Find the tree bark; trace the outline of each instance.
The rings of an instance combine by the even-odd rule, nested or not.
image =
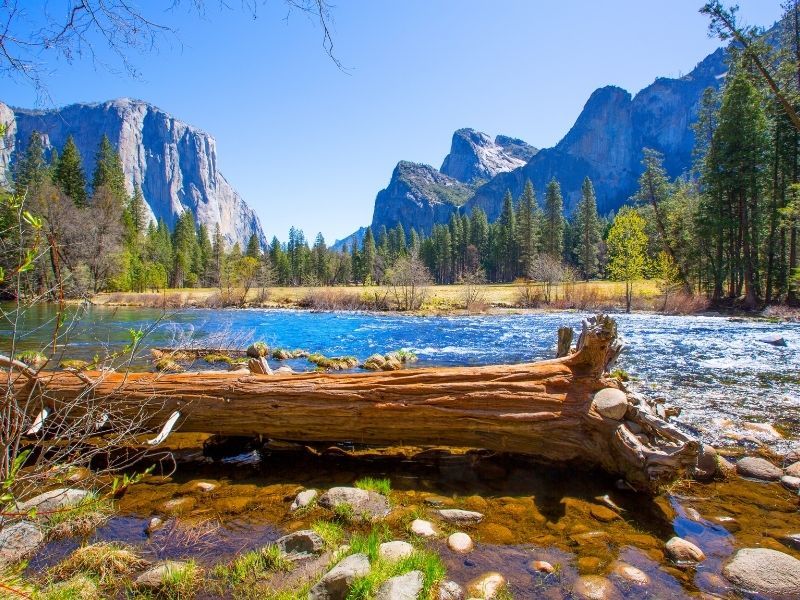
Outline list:
[[[176,410],[181,414],[175,431],[235,435],[261,435],[272,439],[299,442],[351,442],[370,445],[429,445],[479,448],[532,455],[550,463],[580,463],[623,476],[633,487],[651,492],[683,475],[696,461],[699,444],[659,418],[652,404],[637,394],[627,393],[626,415],[619,419],[603,416],[593,400],[596,393],[605,388],[624,389],[619,382],[604,375],[621,350],[614,320],[601,315],[585,322],[574,353],[561,358],[525,364],[472,367],[420,368],[374,373],[316,373],[261,375],[221,372],[196,372],[175,374],[82,372],[83,379],[68,371],[41,373],[33,385],[21,376],[17,380],[18,393],[30,393],[30,385],[39,386],[43,405],[57,414],[62,407],[74,405],[74,399],[86,393],[88,377],[93,398],[105,398],[116,419],[145,412],[149,429],[158,430]],[[627,424],[634,421],[645,433],[637,438]]]

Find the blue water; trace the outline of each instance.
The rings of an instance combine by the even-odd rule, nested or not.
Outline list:
[[[178,346],[245,347],[252,341],[263,340],[273,347],[299,348],[332,356],[353,355],[363,360],[370,355],[400,349],[412,350],[420,358],[416,366],[512,363],[553,357],[558,326],[571,325],[578,331],[585,314],[571,312],[492,316],[423,317],[382,314],[249,309],[231,310],[190,309],[166,314],[154,309],[91,307],[70,323],[63,353],[71,358],[85,358],[122,348],[129,339],[129,328],[146,331],[145,346]],[[677,421],[709,442],[727,444],[768,444],[779,449],[789,445],[788,439],[800,437],[800,324],[757,321],[735,321],[725,317],[695,316],[669,316],[637,314],[616,316],[626,349],[618,364],[634,377],[633,387],[684,409]],[[23,317],[21,346],[37,348],[51,338],[52,308],[38,307]],[[782,335],[788,345],[780,348],[758,341],[769,334]],[[778,438],[747,423],[770,423],[787,437]],[[11,328],[7,322],[0,327],[0,346],[7,353]],[[293,368],[312,368],[301,361],[293,361]]]

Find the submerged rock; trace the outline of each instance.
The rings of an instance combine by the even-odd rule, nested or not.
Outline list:
[[[611,573],[622,580],[627,584],[631,585],[644,587],[650,584],[650,578],[645,572],[640,569],[622,561],[617,561],[612,567]]]
[[[748,592],[760,594],[774,600],[787,600],[800,598],[800,560],[782,552],[765,548],[746,548],[738,551],[723,569],[723,575],[736,586]]]
[[[488,600],[495,598],[499,594],[501,590],[507,586],[507,580],[503,575],[497,572],[487,572],[472,580],[467,586],[467,598],[478,598]]]
[[[759,342],[775,346],[786,346],[787,344],[784,338],[779,334],[770,334],[765,336],[758,339]]]
[[[475,547],[472,539],[468,534],[461,532],[457,532],[449,535],[447,542],[448,547],[455,552],[460,553],[468,553]]]
[[[59,488],[38,495],[17,505],[17,511],[23,513],[36,509],[38,516],[44,516],[49,512],[71,508],[92,497],[91,491],[73,488]]]
[[[410,556],[414,551],[414,547],[408,542],[398,540],[383,543],[379,546],[378,553],[381,558],[393,562],[401,560]]]
[[[670,539],[666,544],[666,551],[669,557],[674,561],[678,563],[699,562],[705,560],[705,555],[699,547],[692,543],[682,538],[676,536]]]
[[[299,554],[303,555],[320,553],[324,549],[325,543],[321,536],[311,530],[302,530],[284,536],[275,541],[275,545],[279,547],[285,554]]]
[[[423,572],[416,570],[397,576],[388,579],[380,585],[375,596],[375,600],[417,600],[422,592],[424,583]]]
[[[736,471],[740,476],[765,481],[776,481],[780,479],[783,473],[779,467],[760,457],[746,457],[737,461],[736,466]]]
[[[44,541],[44,534],[38,526],[28,521],[22,521],[9,525],[4,525],[0,531],[0,567],[19,562],[31,556]]]
[[[365,520],[371,520],[383,518],[389,514],[389,503],[386,497],[376,492],[349,487],[333,487],[319,498],[319,506],[333,510],[340,505],[348,505],[352,508],[355,517]]]
[[[610,522],[614,520],[621,518],[616,512],[604,506],[592,504],[590,508],[590,512],[593,517],[598,520],[602,522]]]
[[[345,600],[355,580],[368,574],[370,570],[370,563],[366,554],[358,553],[345,558],[336,565],[315,585],[311,589],[308,596],[308,600]]]
[[[458,509],[442,509],[437,512],[443,520],[459,525],[479,524],[483,519],[484,515],[478,512]]]
[[[604,388],[595,394],[593,401],[593,406],[598,413],[605,417],[617,420],[623,419],[627,411],[628,403],[626,394],[621,390],[614,388]]]
[[[800,477],[785,475],[781,478],[782,485],[788,489],[797,492],[800,488]]]
[[[573,591],[576,597],[582,600],[607,600],[618,597],[616,590],[612,583],[604,577],[595,575],[586,575],[578,578],[573,587]]]
[[[438,600],[464,600],[464,590],[455,581],[445,581],[440,584],[438,594]]]
[[[535,560],[528,564],[532,570],[542,573],[550,574],[555,572],[555,568],[550,562],[541,560]]]
[[[793,533],[784,535],[778,538],[780,542],[786,546],[795,550],[800,551],[800,533]]]

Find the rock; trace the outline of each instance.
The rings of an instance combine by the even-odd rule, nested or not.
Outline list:
[[[382,370],[386,362],[385,358],[379,354],[373,354],[363,363],[362,368],[369,370],[377,371]]]
[[[719,455],[717,463],[717,468],[718,472],[723,478],[727,478],[731,477],[736,474],[736,465],[726,458]]]
[[[627,563],[619,561],[612,566],[611,573],[630,585],[644,587],[650,585],[650,577],[643,571]]]
[[[487,572],[472,580],[467,586],[467,590],[466,594],[468,598],[478,598],[488,600],[495,598],[499,593],[507,584],[506,578],[501,574],[497,572]]]
[[[427,505],[435,507],[449,506],[454,503],[452,499],[440,496],[428,496],[423,499],[423,502]]]
[[[447,542],[448,547],[455,552],[460,553],[468,553],[475,547],[472,539],[468,534],[461,532],[457,532],[449,535]]]
[[[398,540],[382,543],[379,547],[379,556],[384,559],[393,562],[401,560],[410,556],[414,551],[414,547],[408,542]]]
[[[195,489],[203,493],[209,493],[215,490],[218,486],[214,483],[201,481],[195,484]]]
[[[800,551],[800,533],[795,533],[791,534],[787,534],[779,537],[778,540],[784,545],[797,551]]]
[[[438,513],[442,519],[450,523],[461,525],[471,525],[480,523],[485,516],[480,512],[457,509],[442,509],[438,511]]]
[[[800,477],[800,461],[799,461],[792,464],[785,469],[785,474],[792,477]]]
[[[697,587],[703,590],[707,590],[715,594],[724,594],[728,592],[732,586],[719,574],[707,571],[701,571],[696,573],[695,578],[695,583]],[[720,596],[714,596],[717,598]]]
[[[604,577],[593,575],[586,575],[578,578],[573,586],[573,591],[576,597],[582,600],[607,600],[616,597],[616,591],[612,583]]]
[[[590,508],[590,512],[593,517],[598,520],[602,522],[609,522],[621,518],[618,514],[609,508],[599,505],[592,504]]]
[[[786,454],[784,458],[784,464],[792,464],[796,462],[800,461],[800,447],[795,447]]]
[[[261,341],[257,341],[250,345],[246,350],[246,354],[248,357],[257,359],[259,358],[268,356],[269,352],[269,348],[266,343]]]
[[[746,457],[736,461],[736,471],[740,476],[758,480],[771,481],[776,481],[780,479],[783,473],[781,469],[764,459],[759,457]]]
[[[779,334],[770,334],[765,336],[758,339],[759,342],[775,346],[787,346],[785,339]]]
[[[555,569],[551,563],[546,561],[540,560],[535,560],[530,562],[528,566],[533,570],[542,573],[548,574],[553,573]]]
[[[44,535],[37,525],[28,521],[21,521],[16,523],[2,526],[0,530],[0,567],[13,564],[30,557],[44,541]]]
[[[694,478],[700,481],[709,481],[715,476],[717,469],[717,453],[715,448],[707,444],[703,444],[694,470]]]
[[[91,492],[86,490],[71,488],[60,488],[37,495],[33,498],[18,504],[17,511],[23,514],[36,508],[37,516],[46,516],[46,513],[73,507],[91,497]]]
[[[299,492],[289,508],[293,512],[309,506],[317,498],[318,494],[317,490],[313,489],[307,489]]]
[[[284,365],[274,370],[274,373],[279,374],[277,373],[284,374],[292,374],[296,372],[291,367],[287,365]]]
[[[286,554],[315,554],[319,553],[324,549],[325,543],[321,536],[311,530],[302,530],[284,536],[276,540],[275,544]]]
[[[438,594],[438,600],[464,600],[464,592],[460,585],[453,581],[445,581],[440,584]]]
[[[322,578],[309,592],[308,600],[345,600],[355,579],[367,575],[370,569],[370,563],[366,554],[358,553],[344,558],[327,573]]]
[[[154,565],[135,579],[135,586],[151,590],[159,590],[166,582],[168,577],[173,573],[180,572],[186,569],[188,565],[186,562],[167,560]]]
[[[800,598],[800,560],[782,552],[765,548],[746,548],[738,551],[730,561],[723,568],[723,576],[739,588],[748,592],[760,594],[774,600],[787,600]]]
[[[450,152],[445,158],[440,170],[443,174],[465,183],[471,183],[489,180],[499,173],[511,171],[524,165],[527,161],[510,154],[508,150],[486,134],[469,128],[458,129],[453,135]],[[537,150],[519,140],[514,140],[518,145],[514,146],[514,150],[527,149],[525,156],[532,156]]]
[[[416,570],[397,576],[388,579],[380,585],[375,596],[375,600],[417,600],[423,589],[424,580],[423,572]]]
[[[480,532],[481,536],[485,538],[487,542],[497,544],[512,544],[515,540],[514,533],[509,528],[499,524],[491,523],[487,523],[482,526]]]
[[[318,502],[320,506],[333,510],[339,505],[346,504],[352,507],[355,516],[364,520],[372,520],[382,518],[389,514],[389,503],[386,497],[378,493],[350,487],[333,487],[320,497]]]
[[[581,556],[577,561],[578,571],[584,573],[588,572],[589,573],[595,572],[599,570],[603,563],[603,560],[598,557],[594,556]]]
[[[617,420],[623,419],[627,411],[628,403],[626,394],[621,390],[614,388],[604,388],[595,394],[593,401],[593,406],[598,413],[605,417]]]
[[[197,501],[191,497],[182,497],[169,500],[163,504],[162,509],[165,513],[172,515],[179,515],[187,513],[195,507]]]
[[[154,532],[163,527],[164,522],[161,518],[157,517],[152,517],[148,523],[145,529],[145,533],[149,535]]]
[[[797,493],[800,489],[800,477],[785,475],[780,480],[782,485],[788,489]]]
[[[434,537],[437,535],[437,531],[432,523],[428,521],[420,519],[415,519],[410,526],[410,531],[413,533],[422,537]]]
[[[705,555],[701,549],[694,544],[680,537],[672,537],[666,544],[666,551],[669,557],[674,561],[678,563],[699,562],[705,560]]]

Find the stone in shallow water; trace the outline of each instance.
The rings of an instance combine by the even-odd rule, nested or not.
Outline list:
[[[785,475],[781,478],[782,485],[788,489],[797,492],[800,488],[800,477]]]
[[[644,587],[650,585],[650,578],[645,572],[640,569],[622,561],[617,561],[612,567],[611,573],[630,585]]]
[[[315,532],[311,530],[302,530],[284,536],[278,539],[275,543],[285,554],[316,554],[322,551],[324,547],[324,540]]]
[[[779,541],[786,546],[795,550],[800,551],[800,533],[794,533],[790,534],[787,534],[780,537]]]
[[[707,481],[713,478],[717,470],[717,453],[715,448],[707,444],[703,444],[694,471],[694,477],[700,481]]]
[[[0,567],[18,562],[30,557],[44,541],[44,536],[41,530],[35,524],[28,521],[21,521],[17,523],[3,526],[0,530]]]
[[[438,596],[438,600],[464,600],[464,592],[460,585],[453,581],[445,581],[440,584]]]
[[[37,495],[33,498],[18,504],[17,509],[18,512],[27,512],[35,508],[39,517],[48,512],[73,507],[91,496],[91,492],[86,490],[71,488],[60,488]]]
[[[424,578],[421,571],[415,570],[398,576],[392,577],[387,580],[380,585],[375,596],[375,600],[417,600],[423,588]]]
[[[434,526],[431,522],[425,520],[419,519],[415,519],[411,524],[410,528],[411,532],[422,537],[435,537],[437,534],[436,530]]]
[[[438,511],[439,514],[442,519],[448,522],[461,525],[478,524],[483,520],[484,516],[483,514],[478,512],[458,509],[443,509]]]
[[[187,568],[187,563],[179,561],[171,561],[167,560],[157,564],[138,576],[135,581],[137,587],[154,590],[161,588],[166,582],[169,576],[174,573],[180,572]]]
[[[479,598],[489,600],[495,598],[507,584],[506,578],[501,574],[497,572],[487,572],[472,580],[467,587],[467,598]]]
[[[383,518],[389,513],[389,504],[386,497],[378,493],[350,487],[333,487],[320,497],[318,502],[320,506],[333,510],[340,505],[346,504],[352,507],[356,517],[365,520],[371,520]]]
[[[615,388],[604,388],[595,394],[593,401],[593,406],[598,413],[605,417],[617,420],[623,419],[627,411],[628,403],[626,394],[620,390]]]
[[[290,511],[295,511],[308,506],[317,498],[318,492],[314,489],[310,489],[299,492],[290,507]]]
[[[598,520],[602,522],[609,522],[620,518],[618,514],[609,508],[600,505],[596,505],[592,504],[590,508],[590,512],[593,517]]]
[[[448,547],[455,552],[460,553],[468,553],[474,548],[474,544],[470,536],[463,532],[457,532],[449,535],[447,542]]]
[[[574,596],[582,600],[607,600],[618,597],[615,589],[612,583],[604,577],[593,575],[578,577],[573,587]]]
[[[692,543],[680,537],[672,537],[666,544],[666,552],[672,560],[679,563],[698,562],[705,560],[705,555],[699,547]]]
[[[800,460],[790,465],[785,469],[785,474],[789,476],[796,477],[800,477]]]
[[[533,570],[541,573],[545,573],[549,574],[554,572],[555,570],[552,564],[546,561],[540,560],[535,560],[529,563],[529,567]]]
[[[395,562],[406,558],[412,554],[414,550],[413,546],[407,542],[398,540],[382,543],[379,547],[378,553],[380,557],[391,562]]]
[[[309,591],[308,600],[345,600],[355,580],[368,574],[370,570],[370,563],[368,558],[363,552],[346,557],[321,578],[322,579]]]
[[[800,598],[800,560],[782,552],[765,548],[746,548],[738,551],[723,569],[723,575],[736,586],[751,593],[756,593],[775,600],[788,600]]]
[[[780,468],[760,457],[746,457],[737,461],[736,466],[737,473],[741,476],[759,480],[770,481],[776,481],[780,479],[783,474]]]

